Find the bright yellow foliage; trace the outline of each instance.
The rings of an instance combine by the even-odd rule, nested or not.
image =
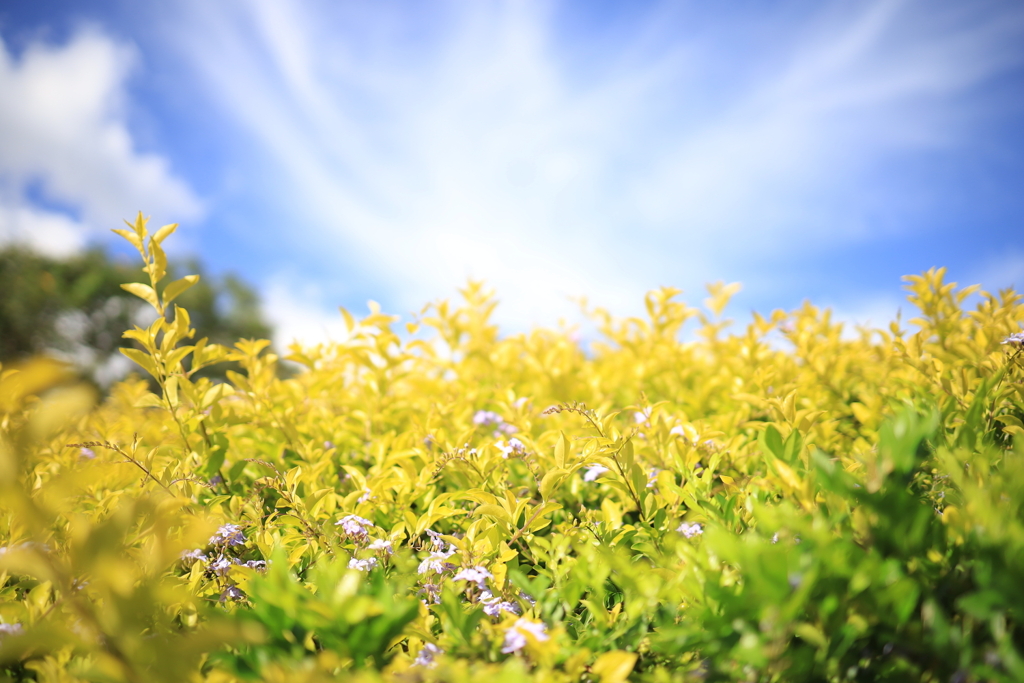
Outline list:
[[[489,320],[497,302],[481,283],[469,283],[459,304],[431,303],[406,325],[375,307],[360,321],[344,310],[349,335],[338,343],[290,349],[286,360],[302,368],[285,379],[267,341],[242,340],[230,349],[193,339],[187,312],[170,303],[194,278],[161,286],[166,262],[160,243],[174,227],[149,236],[142,216],[122,234],[140,250],[152,283],[129,288],[160,313],[153,325],[125,333],[138,345],[127,353],[152,379],[125,380],[97,407],[47,362],[3,371],[0,387],[0,622],[0,671],[47,681],[324,680],[479,680],[486,676],[544,681],[684,680],[687,670],[740,679],[842,680],[853,666],[869,667],[858,654],[884,629],[964,653],[968,641],[938,634],[935,613],[948,615],[944,633],[967,623],[927,594],[942,577],[955,575],[969,548],[1017,548],[1023,545],[1021,472],[1011,441],[1024,430],[1019,343],[1000,344],[1024,322],[1022,299],[1012,291],[991,294],[945,282],[943,268],[905,279],[917,316],[882,329],[850,329],[813,305],[759,316],[740,328],[720,317],[739,285],[711,285],[705,311],[680,303],[676,289],[649,293],[646,318],[618,318],[600,308],[591,312],[602,338],[586,349],[564,330],[505,335]],[[963,666],[997,652],[1002,672],[1014,672],[1011,607],[966,609],[992,636]],[[198,378],[197,369],[222,360],[239,364],[227,385]],[[908,532],[898,523],[915,502],[930,515]],[[909,677],[942,670],[906,657]],[[913,557],[885,545],[904,532]],[[918,428],[927,447],[899,441]]]

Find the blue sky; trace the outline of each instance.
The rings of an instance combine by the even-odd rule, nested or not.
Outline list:
[[[574,296],[624,315],[642,312],[643,292],[662,285],[681,287],[694,305],[704,298],[703,283],[719,280],[743,282],[730,314],[796,307],[805,299],[834,307],[844,319],[881,323],[902,304],[900,276],[946,265],[953,280],[994,289],[1024,282],[1024,6],[1015,1],[701,2],[394,2],[169,0],[161,3],[13,0],[0,6],[0,241],[26,241],[54,253],[69,253],[91,242],[112,242],[108,229],[141,209],[157,223],[179,222],[177,253],[199,253],[215,272],[235,271],[257,286],[280,329],[279,341],[340,335],[339,305],[364,313],[368,298],[401,315],[454,293],[469,277],[484,279],[499,292],[498,318],[510,330],[580,318]]]

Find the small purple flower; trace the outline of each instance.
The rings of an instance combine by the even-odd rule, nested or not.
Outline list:
[[[234,600],[238,601],[244,599],[246,596],[244,592],[235,586],[229,586],[221,593],[220,601],[223,602],[228,599]]]
[[[325,450],[329,450],[335,447],[332,441],[328,440],[327,440],[323,442],[323,447]]]
[[[497,428],[495,435],[503,434],[506,435],[511,435],[516,433],[520,430],[515,426],[508,423],[501,423]]]
[[[428,583],[423,585],[419,592],[417,593],[426,596],[422,601],[424,605],[435,604],[440,604],[440,596],[441,586],[438,584]]]
[[[87,459],[94,459],[96,455],[92,449],[86,447],[82,447],[79,452],[80,458]]]
[[[702,526],[698,523],[690,523],[684,522],[677,528],[677,532],[682,533],[687,538],[692,538],[702,534],[703,532]]]
[[[267,562],[264,560],[251,560],[246,562],[245,562],[243,566],[262,572],[267,569]]]
[[[488,426],[496,426],[504,423],[504,419],[493,411],[479,410],[474,414],[473,423],[477,425]]]
[[[518,605],[501,599],[501,597],[495,596],[488,590],[483,590],[480,596],[480,603],[484,605],[484,613],[493,617],[499,616],[502,611],[518,616],[522,613]]]
[[[438,656],[443,655],[445,652],[436,645],[429,643],[425,643],[413,663],[413,666],[421,666],[427,668],[432,668],[437,665],[434,659]]]
[[[634,415],[633,415],[635,423],[640,424],[648,424],[652,411],[650,407],[646,407],[643,411],[634,412]]]
[[[364,492],[357,501],[357,503],[362,503],[366,502],[372,498],[372,491],[368,488],[364,488]]]
[[[583,477],[584,482],[594,482],[599,476],[611,470],[609,468],[599,464],[586,465],[587,470]]]
[[[507,654],[516,653],[522,650],[527,644],[527,637],[528,635],[539,641],[545,641],[549,639],[544,623],[535,622],[524,618],[520,618],[506,631],[504,645],[501,652]]]
[[[210,545],[241,546],[245,544],[245,539],[240,527],[234,524],[223,524],[209,540]]]

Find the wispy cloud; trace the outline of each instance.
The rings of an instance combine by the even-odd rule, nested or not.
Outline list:
[[[100,231],[117,226],[139,209],[186,219],[200,215],[202,205],[187,184],[171,172],[163,156],[138,151],[127,125],[125,81],[136,55],[129,46],[119,44],[99,31],[85,28],[63,47],[34,42],[16,59],[0,39],[0,242],[23,241],[45,252],[61,256],[73,252]]]
[[[406,309],[452,291],[468,277],[484,278],[500,292],[503,319],[517,326],[552,320],[573,309],[566,297],[582,294],[619,310],[635,308],[645,290],[663,283],[694,289],[709,279],[741,277],[769,290],[785,277],[768,264],[778,252],[813,254],[878,236],[870,213],[903,202],[884,167],[907,151],[951,148],[963,143],[976,123],[967,94],[1022,61],[1022,11],[1008,3],[976,3],[960,7],[883,0],[834,6],[786,5],[739,22],[697,17],[662,6],[599,45],[571,32],[557,4],[520,2],[432,5],[431,12],[388,4],[280,3],[263,0],[250,3],[183,3],[174,39],[223,110],[281,169],[272,172],[285,188],[275,201],[292,213],[297,238],[349,253],[391,285],[391,302]]]

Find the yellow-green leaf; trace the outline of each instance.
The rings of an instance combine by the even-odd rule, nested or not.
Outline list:
[[[199,281],[200,275],[189,275],[168,284],[163,293],[164,304],[165,306],[169,304],[180,295]]]
[[[155,292],[150,286],[142,283],[127,283],[121,285],[121,288],[135,295],[144,300],[159,311],[159,303]]]
[[[620,650],[616,650],[600,655],[592,667],[591,671],[599,676],[601,683],[621,683],[627,680],[634,667],[638,657],[637,654]]]
[[[164,239],[175,232],[179,224],[170,224],[162,227],[153,235],[152,240],[158,244],[162,243]]]
[[[139,365],[155,378],[158,377],[156,366],[151,356],[137,349],[125,348],[119,348],[121,353]]]

